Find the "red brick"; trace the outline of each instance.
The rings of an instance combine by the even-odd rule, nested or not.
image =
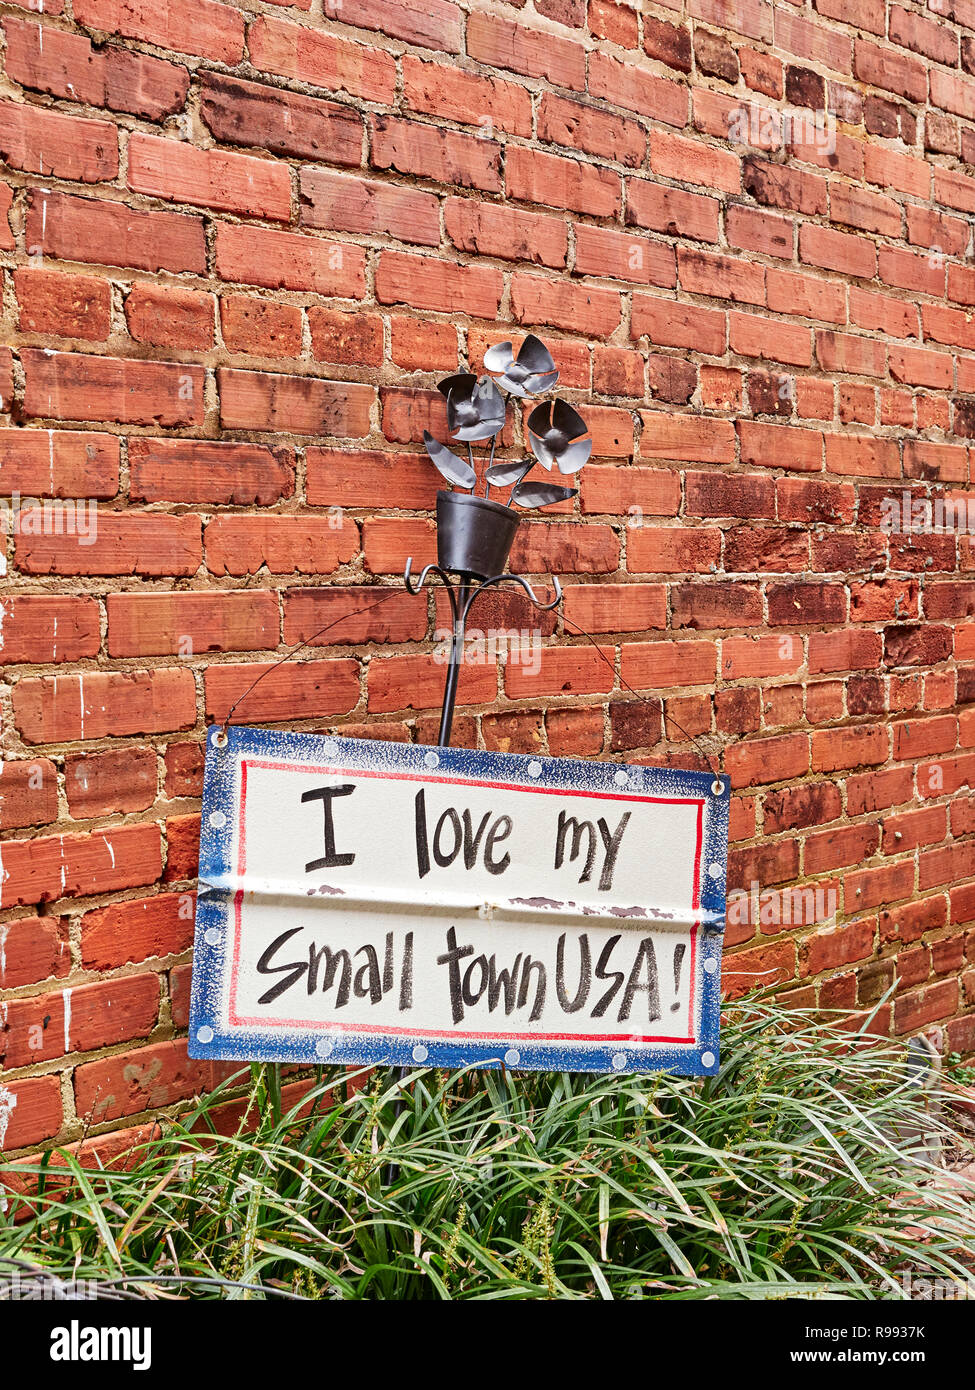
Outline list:
[[[86,497],[108,499],[117,495],[119,480],[119,449],[117,437],[95,432],[53,431],[18,427],[0,430],[0,448],[4,486],[8,493],[18,492],[25,497]]]
[[[626,568],[633,574],[714,574],[720,563],[720,532],[708,527],[642,527],[631,534],[626,546]]]
[[[299,171],[300,219],[305,226],[393,238],[415,244],[437,246],[440,240],[439,203],[432,194],[414,188],[315,169],[307,168]],[[361,262],[347,243],[329,245],[329,261],[361,266]],[[303,256],[311,256],[318,243],[311,243],[311,249],[303,252]]]
[[[368,676],[368,706],[371,714],[411,709],[432,709],[441,705],[446,665],[425,654],[421,656],[408,655],[371,659]],[[460,706],[493,702],[496,698],[498,673],[494,663],[487,665],[470,665],[463,667],[459,678],[457,701]]]
[[[271,574],[328,574],[353,558],[358,549],[358,528],[344,518],[337,527],[330,519],[284,516],[218,516],[207,524],[204,532],[207,566],[212,574],[240,576],[258,572],[264,565]]]
[[[382,318],[378,315],[313,305],[308,307],[307,314],[312,343],[312,353],[316,359],[324,362],[350,364],[361,366],[382,364],[384,348],[384,331]]]
[[[621,181],[619,175],[601,165],[591,164],[524,147],[518,146],[507,149],[505,169],[505,186],[509,198],[605,217],[617,217],[621,204]]]
[[[284,640],[289,646],[301,642],[312,646],[347,645],[364,642],[401,642],[422,640],[427,630],[427,615],[423,606],[416,603],[411,596],[365,586],[339,588],[293,589],[286,592],[284,607]]]
[[[360,298],[364,291],[364,254],[361,249],[304,236],[259,228],[222,224],[217,229],[216,250],[216,270],[221,279],[259,285],[273,289],[307,290],[328,296]]]
[[[512,662],[510,658],[505,668],[504,681],[506,693],[513,699],[541,696],[605,693],[611,690],[615,683],[614,662],[614,649],[577,645],[558,648],[542,648],[537,670]]]
[[[620,293],[614,290],[578,285],[531,275],[515,273],[511,282],[511,304],[516,322],[532,326],[547,324],[566,331],[580,333],[601,339],[609,337],[620,324],[622,313]]]
[[[470,14],[467,26],[467,52],[475,61],[519,73],[528,77],[545,79],[554,85],[582,91],[586,86],[586,53],[581,43],[557,36],[551,32],[534,32],[505,18],[477,10]]]
[[[102,512],[88,532],[66,540],[56,528],[34,531],[30,510],[19,513],[15,544],[16,565],[25,573],[41,574],[114,575],[134,574],[155,575],[191,575],[198,569],[201,560],[200,519],[190,515],[180,517],[146,513]]]
[[[359,666],[354,660],[292,662],[286,667],[275,667],[265,664],[225,664],[209,666],[205,674],[206,714],[211,721],[221,721],[227,718],[229,710],[258,677],[266,677],[247,697],[233,717],[233,722],[249,723],[314,718],[326,715],[347,713],[357,704],[359,697]]]
[[[38,270],[20,269],[14,272],[15,290],[19,306],[19,328],[24,332],[103,342],[110,334],[111,290],[108,282],[85,276],[60,274]]]
[[[182,141],[133,133],[128,146],[128,186],[135,191],[167,200],[282,221],[290,221],[291,186],[287,167],[266,160],[215,150],[199,150]]]
[[[0,1035],[0,1054],[9,1068],[33,1065],[74,1052],[86,1052],[149,1035],[158,1020],[160,983],[155,974],[141,974],[108,981],[81,985],[59,992],[11,1001],[7,1006],[5,1027]]]
[[[156,121],[183,108],[190,78],[185,67],[109,44],[96,50],[89,39],[81,35],[8,17],[4,24],[7,45],[6,68],[9,77],[24,86],[55,97],[126,112]],[[42,5],[46,13],[54,12],[50,4]]]
[[[75,820],[145,810],[156,800],[157,780],[157,762],[155,753],[151,749],[127,748],[122,750],[90,755],[71,755],[65,758],[65,788],[71,815]]]
[[[4,841],[4,876],[1,905],[33,904],[73,896],[87,896],[147,885],[157,881],[162,868],[159,826],[137,824],[96,831],[89,835],[59,835]]]
[[[622,650],[622,679],[637,689],[652,689],[659,686],[674,687],[713,684],[718,658],[714,642],[689,640],[623,644]]]
[[[784,941],[762,946],[754,950],[738,951],[725,955],[722,962],[722,992],[725,999],[734,1000],[757,988],[766,989],[794,978],[796,971],[796,947],[793,941]]]
[[[259,592],[224,592],[209,590],[199,593],[117,594],[108,596],[108,652],[115,656],[164,655],[172,654],[187,658],[211,651],[250,651],[277,647],[279,639],[278,603],[274,594]]]
[[[666,588],[662,585],[632,584],[583,584],[566,586],[563,606],[565,619],[573,632],[578,626],[589,632],[639,632],[666,627]]]
[[[351,42],[332,34],[284,22],[271,17],[260,16],[251,23],[247,35],[247,44],[252,64],[260,71],[271,72],[323,89],[331,95],[343,92],[373,102],[390,103],[394,99],[396,84],[396,65],[392,55],[375,47]]]
[[[204,765],[203,749],[196,743],[170,743],[165,751],[165,793],[169,799],[185,796],[198,796],[202,794]]]
[[[675,253],[672,247],[627,233],[576,223],[575,230],[576,253],[575,268],[577,273],[619,279],[671,288],[676,285]]]
[[[106,121],[81,119],[43,107],[0,102],[0,153],[8,166],[43,177],[50,176],[88,183],[114,179],[118,172],[118,135],[114,125]]]
[[[215,73],[203,72],[200,86],[200,110],[204,122],[219,141],[246,147],[264,148],[277,155],[326,159],[333,165],[359,166],[361,160],[364,126],[359,114],[342,105]]]
[[[0,939],[2,946],[0,953],[0,987],[11,989],[62,977],[68,973],[71,963],[65,919],[47,917],[21,917],[0,925]]]
[[[689,348],[713,355],[720,355],[724,352],[727,339],[726,315],[719,311],[680,303],[676,301],[634,294],[631,315],[631,335],[635,340],[646,334],[651,342],[661,345]]]
[[[581,476],[581,500],[583,512],[617,515],[626,512],[636,521],[646,515],[670,516],[675,514],[680,502],[680,479],[676,472],[631,466],[624,469],[589,464]]]
[[[75,20],[89,29],[146,42],[167,50],[174,49],[229,64],[236,64],[243,56],[244,16],[231,6],[216,3],[212,0],[166,0],[165,5],[154,4],[147,0],[79,0],[74,9]]]
[[[486,126],[520,136],[530,136],[532,128],[532,105],[530,93],[524,88],[501,79],[477,75],[449,66],[421,60],[409,54],[403,54],[404,105],[411,110],[464,124]]]
[[[686,89],[676,82],[654,75],[641,65],[622,62],[608,54],[593,50],[589,59],[589,91],[592,96],[602,98],[639,114],[679,128],[686,124],[688,109]]]
[[[801,261],[846,274],[870,279],[877,272],[877,253],[873,244],[862,237],[805,222],[799,229],[799,253]]]
[[[707,242],[716,242],[718,238],[719,203],[717,199],[703,196],[639,178],[630,178],[626,184],[626,222],[675,236],[684,236]]]
[[[279,375],[222,368],[217,372],[220,398],[220,416],[223,427],[267,431],[286,430],[297,434],[328,435],[349,438],[361,437],[369,433],[371,408],[375,400],[375,388],[363,384],[325,381],[315,377]]]
[[[189,503],[220,503],[268,505],[294,493],[294,458],[290,449],[243,443],[181,439],[151,439],[143,437],[129,440],[129,490],[131,498],[147,502],[174,501]]]
[[[98,421],[110,420],[122,423],[171,426],[202,424],[204,369],[189,364],[123,360],[117,358],[24,349],[21,353],[26,379],[24,407],[27,414],[36,417]]]
[[[633,167],[639,167],[643,162],[647,145],[647,136],[642,126],[635,121],[594,108],[582,102],[567,99],[546,91],[540,102],[538,116],[538,135],[540,139],[594,155]]]
[[[21,759],[6,759],[0,766],[0,829],[5,830],[45,824],[58,819],[57,771],[53,763],[46,759]]]
[[[195,684],[190,670],[156,669],[152,671],[98,672],[52,677],[25,677],[16,684],[12,698],[16,726],[26,740],[33,743],[52,743],[160,732],[189,727],[196,722]]]
[[[302,349],[302,315],[299,307],[289,304],[281,304],[255,297],[230,295],[223,298],[220,304],[221,330],[225,346],[231,351],[263,357],[298,357]]]
[[[496,142],[424,123],[412,122],[389,116],[371,117],[371,163],[375,167],[434,180],[445,184],[499,193],[501,187],[501,147]]]
[[[449,198],[445,205],[444,216],[446,232],[452,241],[461,251],[560,268],[566,264],[568,233],[565,223],[556,218],[469,199]]]
[[[741,161],[739,156],[692,139],[666,132],[654,132],[651,139],[650,166],[656,174],[682,182],[690,182],[706,188],[716,188],[729,193],[738,193],[741,188]]]
[[[40,189],[30,190],[25,241],[29,254],[42,254],[68,260],[131,267],[146,271],[203,272],[207,263],[202,219],[181,214],[131,210],[121,203],[88,199]]]
[[[382,251],[376,273],[376,298],[382,304],[406,303],[416,308],[446,313],[464,312],[480,318],[495,319],[503,289],[501,272],[489,266],[459,264],[430,257],[418,257],[392,251]]]
[[[140,962],[151,958],[180,954],[191,947],[193,936],[194,897],[189,894],[168,893],[153,897],[117,903],[86,913],[81,919],[81,950],[83,963],[89,969],[110,970],[131,962]]]
[[[126,297],[125,310],[129,333],[136,341],[165,347],[193,349],[204,351],[212,347],[214,340],[214,297],[207,293],[173,286],[136,283]]]
[[[212,1067],[210,1063],[188,1059],[186,1040],[159,1043],[86,1063],[76,1069],[74,1076],[75,1109],[88,1124],[100,1124],[147,1110],[166,1106],[200,1093],[212,1084]]]
[[[791,260],[793,256],[794,238],[794,223],[789,219],[770,213],[740,205],[727,208],[725,221],[729,244],[765,255]]]
[[[6,1121],[0,1143],[3,1152],[7,1153],[54,1138],[62,1127],[63,1115],[60,1078],[56,1075],[49,1075],[4,1083],[4,1112]]]

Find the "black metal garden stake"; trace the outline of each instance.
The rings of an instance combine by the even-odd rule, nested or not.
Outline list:
[[[487,588],[509,581],[519,584],[538,610],[549,611],[561,602],[562,590],[558,578],[553,576],[555,596],[549,604],[540,601],[525,578],[504,571],[520,518],[511,503],[531,510],[575,496],[577,489],[525,479],[536,463],[567,475],[579,471],[591,455],[592,441],[583,418],[567,403],[556,398],[537,405],[527,420],[528,443],[533,457],[495,462],[496,447],[506,423],[507,403],[500,387],[515,399],[529,397],[556,386],[559,374],[549,350],[537,337],[528,334],[515,357],[510,341],[493,346],[483,356],[488,375],[457,373],[438,383],[447,403],[447,424],[452,435],[468,445],[466,461],[424,430],[424,442],[430,458],[449,483],[466,490],[437,492],[438,563],[425,566],[414,586],[411,576],[412,558],[408,559],[403,578],[408,592],[418,595],[431,572],[440,576],[447,590],[452,618],[450,649],[437,745],[448,746],[470,610],[477,596]],[[478,480],[471,444],[490,441],[490,454],[483,471],[486,496],[474,495]],[[491,497],[491,489],[512,488],[506,505]]]
[[[564,474],[576,473],[591,456],[592,442],[583,418],[569,405],[558,398],[537,405],[526,422],[532,458],[495,462],[496,445],[506,423],[507,405],[499,386],[518,399],[554,388],[560,376],[548,348],[536,337],[528,334],[515,357],[508,341],[487,350],[483,362],[490,376],[457,373],[438,383],[446,402],[449,433],[468,444],[466,462],[424,430],[424,444],[433,463],[449,483],[467,489],[463,492],[440,490],[437,495],[438,563],[425,565],[414,585],[411,556],[406,563],[403,580],[409,594],[419,595],[430,573],[439,575],[447,591],[452,617],[450,644],[437,746],[449,746],[459,677],[464,655],[468,616],[475,600],[484,590],[509,581],[519,585],[539,611],[552,611],[563,599],[559,578],[553,575],[554,599],[543,604],[524,577],[504,572],[520,519],[511,502],[531,510],[575,496],[578,489],[524,479],[536,463]],[[477,479],[471,443],[491,441],[490,455],[483,473],[486,496],[474,496]],[[491,488],[512,488],[507,505],[490,498]],[[385,1174],[386,1187],[394,1185],[399,1165],[390,1163]],[[394,1101],[394,1125],[403,1105],[401,1092]],[[402,1068],[399,1079],[404,1082],[409,1069]]]

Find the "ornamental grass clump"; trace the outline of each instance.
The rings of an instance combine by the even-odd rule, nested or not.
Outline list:
[[[326,1071],[290,1111],[281,1112],[274,1068],[253,1068],[244,1119],[230,1135],[214,1129],[230,1092],[217,1091],[139,1151],[127,1170],[93,1171],[68,1158],[69,1186],[50,1188],[52,1169],[33,1165],[38,1195],[10,1195],[0,1222],[0,1253],[28,1279],[96,1279],[103,1296],[384,1299],[658,1298],[663,1299],[814,1297],[894,1300],[908,1295],[909,1276],[961,1286],[975,1277],[975,1194],[950,1180],[931,1158],[940,1139],[956,1159],[965,1145],[939,1117],[900,1046],[874,1045],[801,1013],[746,999],[726,1017],[720,1075],[704,1079],[655,1074],[622,1077],[485,1071],[395,1073]]]

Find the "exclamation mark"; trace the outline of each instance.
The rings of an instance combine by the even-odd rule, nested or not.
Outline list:
[[[680,991],[680,978],[683,961],[686,951],[686,943],[681,943],[676,946],[674,953],[673,964],[674,986],[675,994],[679,995]],[[678,998],[671,1006],[671,1011],[676,1012],[680,1007],[680,1002]]]

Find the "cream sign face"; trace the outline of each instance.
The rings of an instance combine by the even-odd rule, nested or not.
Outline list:
[[[190,1037],[190,1055],[202,1058],[453,1066],[475,1063],[558,1070],[631,1071],[664,1067],[685,1073],[712,1073],[717,1069],[720,950],[724,920],[729,784],[704,773],[334,738],[239,728],[208,735]]]

